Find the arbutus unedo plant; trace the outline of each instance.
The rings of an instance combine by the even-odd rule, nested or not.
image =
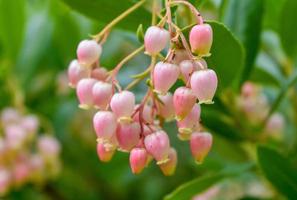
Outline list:
[[[97,151],[100,161],[107,162],[111,160],[116,150],[130,153],[130,165],[133,173],[138,174],[154,159],[164,175],[173,175],[177,164],[177,152],[171,145],[168,135],[163,128],[164,123],[176,119],[178,130],[178,138],[183,141],[188,141],[193,157],[197,163],[202,163],[212,146],[212,136],[200,123],[201,104],[212,104],[218,84],[216,72],[208,67],[205,57],[211,56],[211,48],[213,40],[213,32],[211,26],[205,22],[199,12],[191,3],[181,0],[165,0],[163,9],[155,5],[157,1],[152,1],[152,24],[146,31],[144,35],[144,44],[128,55],[110,71],[100,66],[100,57],[103,50],[102,46],[108,37],[110,32],[115,25],[129,14],[143,5],[145,1],[140,1],[112,21],[99,33],[92,38],[81,41],[77,48],[77,59],[71,61],[68,69],[69,85],[76,90],[80,109],[98,109],[93,119],[93,124],[97,137]],[[148,55],[151,59],[151,63],[143,73],[135,75],[136,79],[125,88],[120,85],[117,79],[118,73],[126,63],[140,53]],[[197,24],[191,25],[188,40],[181,29],[173,20],[171,8],[180,5],[187,6],[195,18]],[[130,90],[145,77],[149,77],[147,81],[148,89],[141,102],[136,102],[135,94]],[[171,93],[169,91],[179,78],[184,84]],[[165,57],[159,52],[167,50]]]

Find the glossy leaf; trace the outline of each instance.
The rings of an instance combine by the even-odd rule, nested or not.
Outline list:
[[[258,150],[258,160],[261,167],[265,175],[270,182],[282,193],[290,199],[295,199],[297,195],[297,176],[296,169],[294,169],[288,159],[287,159],[275,151],[271,149],[264,147],[259,147]]]
[[[24,0],[12,0],[14,1],[6,0],[0,0],[0,41],[1,45],[5,52],[4,53],[5,55],[11,57],[9,58],[15,59],[17,56],[20,47],[22,42],[24,30],[25,20],[25,6],[26,1]]]
[[[226,5],[223,20],[230,29],[242,42],[245,48],[246,54],[244,68],[242,72],[241,83],[248,79],[250,74],[253,70],[254,64],[259,47],[260,43],[260,37],[262,21],[264,10],[263,11],[264,5],[264,0],[240,0],[242,1],[234,0],[229,0]]]
[[[123,12],[132,6],[136,3],[129,0],[122,0],[118,2],[113,1],[109,0],[83,0],[85,1],[77,0],[62,0],[72,8],[80,12],[86,16],[90,17],[104,24],[107,24]],[[117,25],[118,28],[126,29],[131,31],[135,31],[140,23],[146,26],[150,23],[151,19],[150,13],[142,7],[140,7]]]
[[[237,129],[231,122],[230,124],[230,117],[228,121],[228,117],[214,109],[211,109],[207,107],[203,107],[201,115],[202,124],[214,133],[215,133],[229,139],[237,141],[243,140],[242,134]]]
[[[18,74],[19,72],[19,77],[23,83],[27,83],[32,75],[36,69],[40,61],[44,58],[49,46],[53,30],[53,24],[52,20],[49,16],[47,8],[42,10],[39,10],[29,17],[28,19],[25,36],[24,41],[22,45],[21,51],[17,61],[16,70]],[[27,87],[29,84],[24,85]]]
[[[287,0],[276,0],[278,1],[270,0],[266,0],[265,3],[265,10],[264,15],[263,26],[266,30],[267,29],[279,30],[279,24],[275,22],[279,22],[280,21],[281,13],[283,6],[286,1]]]
[[[281,16],[280,21],[280,27],[279,31],[283,47],[288,56],[289,56],[293,59],[297,54],[297,36],[296,38],[297,32],[297,22],[296,18],[297,2],[296,0],[287,0],[284,6],[283,7]]]
[[[210,21],[206,23],[208,23],[212,26],[214,38],[213,45],[211,51],[211,56],[206,59],[210,68],[214,68],[218,76],[219,82],[219,86],[218,90],[220,91],[227,87],[229,87],[237,81],[239,76],[242,69],[244,58],[244,52],[242,46],[238,40],[234,36],[223,24],[215,21]]]
[[[205,175],[191,181],[181,185],[169,195],[165,196],[164,200],[179,200],[181,199],[186,200],[191,199],[194,195],[199,194],[203,192],[207,189],[220,181],[225,178],[235,176],[244,172],[251,168],[254,164],[248,163],[245,164],[232,166],[230,165],[221,171],[215,174],[207,175]]]

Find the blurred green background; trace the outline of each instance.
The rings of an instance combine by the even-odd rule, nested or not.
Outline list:
[[[110,163],[103,163],[98,160],[96,153],[96,140],[92,125],[92,111],[82,111],[78,107],[75,91],[68,88],[65,78],[68,64],[76,55],[75,51],[79,41],[99,32],[107,23],[136,2],[130,0],[0,0],[0,108],[14,105],[15,89],[23,92],[25,105],[30,112],[37,113],[47,118],[62,146],[62,171],[57,179],[42,187],[28,185],[10,192],[4,199],[74,199],[78,200],[99,199],[121,200],[128,199],[139,199],[144,200],[161,199],[182,184],[194,180],[176,192],[174,197],[167,196],[168,199],[188,199],[214,185],[219,185],[222,193],[212,199],[292,199],[297,198],[297,131],[296,127],[297,117],[296,59],[297,51],[297,0],[190,0],[201,12],[206,20],[216,20],[210,22],[214,30],[214,48],[207,63],[217,71],[220,81],[220,88],[213,106],[203,108],[202,120],[204,124],[214,135],[214,147],[203,165],[196,165],[191,156],[188,144],[177,139],[176,135],[177,129],[173,122],[165,127],[171,138],[172,144],[178,151],[178,165],[176,173],[171,177],[164,177],[156,165],[151,165],[139,175],[133,175],[130,170],[128,154],[118,152]],[[271,113],[276,111],[282,113],[285,119],[285,127],[281,141],[259,141],[257,136],[258,132],[243,118],[236,111],[233,102],[240,89],[240,85],[248,79],[262,86],[271,108]],[[150,24],[150,11],[142,7],[118,25],[104,46],[101,64],[108,69],[112,69],[123,57],[141,44],[135,34],[139,24],[143,24],[144,29]],[[131,81],[130,75],[143,71],[148,65],[150,60],[147,56],[141,55],[129,62],[120,73],[119,80],[125,86]],[[189,11],[182,7],[176,10],[176,21],[180,24],[188,24],[189,20],[185,17]],[[146,86],[143,82],[134,89],[139,100],[144,93]],[[14,90],[8,87],[8,81],[16,85]]]

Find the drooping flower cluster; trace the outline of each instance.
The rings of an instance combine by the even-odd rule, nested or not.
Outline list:
[[[264,93],[261,87],[251,82],[246,82],[242,87],[241,94],[238,99],[238,106],[240,110],[244,113],[249,122],[255,125],[258,125],[262,122],[266,120],[266,123],[263,131],[266,135],[271,137],[275,139],[280,139],[284,130],[285,123],[283,115],[280,113],[274,113],[267,119],[265,119],[269,113],[270,107],[267,97]]]
[[[0,127],[0,196],[4,195],[12,189],[28,183],[41,184],[45,181],[56,176],[59,171],[59,161],[60,145],[56,139],[49,135],[41,134],[43,135],[38,135],[39,127],[39,121],[37,116],[31,114],[27,115],[23,115],[13,108],[6,108],[1,112]]]
[[[94,108],[100,110],[94,115],[93,124],[97,139],[97,152],[100,160],[106,162],[110,161],[116,150],[130,153],[130,165],[133,173],[140,173],[148,164],[151,160],[155,160],[165,175],[173,175],[177,164],[177,151],[171,146],[168,134],[162,127],[164,122],[176,118],[178,129],[178,137],[182,140],[189,141],[192,154],[197,162],[201,163],[209,151],[212,145],[212,135],[204,130],[200,124],[201,104],[212,104],[218,82],[215,71],[208,68],[207,64],[203,57],[209,56],[213,38],[212,27],[204,23],[198,11],[194,12],[199,18],[197,25],[193,26],[189,35],[189,45],[182,32],[169,18],[170,4],[166,6],[167,13],[159,23],[148,28],[144,36],[144,45],[129,55],[108,73],[99,63],[102,50],[102,44],[107,36],[107,32],[102,32],[95,36],[93,40],[85,40],[80,42],[77,48],[77,59],[71,62],[68,69],[69,82],[71,87],[76,88],[76,92],[79,102],[79,107],[83,109]],[[134,94],[129,90],[133,85],[122,89],[116,78],[121,67],[130,59],[143,50],[145,48],[145,53],[151,57],[151,64],[145,72],[135,76],[142,80],[145,76],[150,75],[148,82],[148,90],[141,102],[137,104]],[[174,85],[179,78],[186,84],[172,91]],[[170,43],[166,58],[161,57],[161,51],[166,49]]]

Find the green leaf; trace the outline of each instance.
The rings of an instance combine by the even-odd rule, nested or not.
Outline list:
[[[285,83],[282,87],[277,96],[273,102],[271,106],[267,117],[266,118],[265,122],[267,122],[267,121],[272,114],[274,113],[281,103],[284,98],[285,98],[286,94],[290,88],[296,84],[297,82],[297,72],[294,73]]]
[[[38,64],[46,58],[44,57],[48,57],[46,54],[48,50],[51,43],[51,39],[53,30],[53,23],[51,18],[46,7],[42,9],[38,8],[33,8],[34,12],[32,12],[33,14],[28,17],[28,19],[25,36],[19,56],[17,60],[16,68],[16,72],[21,80],[23,86],[28,87],[30,79],[32,75],[37,68]]]
[[[83,0],[85,1],[79,0],[62,0],[66,3],[71,7],[76,10],[87,16],[99,21],[104,24],[107,24],[123,12],[135,4],[128,0],[122,0],[119,2],[108,0]],[[118,28],[125,29],[132,31],[136,30],[139,24],[143,24],[146,27],[150,22],[151,17],[150,13],[146,10],[144,8],[140,7],[126,18],[121,21],[116,27]]]
[[[250,80],[253,82],[259,83],[264,85],[270,85],[279,87],[280,85],[280,80],[279,80],[263,67],[257,66],[256,66],[253,71],[253,72],[250,77]]]
[[[87,37],[92,31],[92,25],[91,21],[83,16],[78,14],[67,7],[64,3],[59,0],[51,0],[50,13],[53,18],[54,26],[53,38],[53,42],[55,50],[60,56],[63,60],[64,66],[66,66],[69,62],[76,54],[76,48],[80,40]]]
[[[253,167],[253,164],[249,163],[245,163],[247,164],[237,165],[230,165],[223,170],[217,173],[209,175],[205,175],[186,183],[181,185],[175,190],[164,198],[166,200],[186,200],[191,199],[194,195],[199,194],[203,192],[210,187],[225,178],[235,176],[244,172]]]
[[[242,72],[241,83],[248,79],[250,74],[253,69],[256,56],[259,48],[260,42],[260,35],[261,31],[262,21],[264,10],[263,11],[264,5],[264,0],[229,0],[227,5],[226,5],[224,14],[223,19],[224,22],[230,29],[242,42],[245,48],[246,52],[246,56],[245,60],[244,69]]]
[[[263,28],[268,29],[278,30],[279,28],[279,24],[275,22],[279,22],[281,14],[282,8],[286,0],[265,0],[265,8],[263,24]]]
[[[235,141],[239,141],[244,139],[244,138],[241,133],[231,122],[232,120],[224,114],[220,112],[216,109],[209,108],[208,106],[204,106],[202,110],[201,116],[202,124],[210,130],[215,133],[231,140]]]
[[[26,8],[25,4],[26,0],[0,0],[0,41],[1,45],[4,50],[4,55],[5,55],[13,59],[17,57],[19,51],[20,45],[22,42],[24,30],[25,18],[25,8]]]
[[[214,37],[213,44],[211,51],[211,56],[206,59],[210,68],[214,68],[218,76],[219,82],[218,91],[220,92],[225,88],[230,86],[238,81],[238,77],[242,69],[244,58],[244,52],[242,46],[238,40],[234,36],[223,24],[215,21],[208,21],[212,28]]]
[[[288,56],[292,58],[296,57],[297,51],[297,36],[296,38],[297,32],[297,22],[296,18],[297,2],[296,0],[287,0],[283,7],[281,16],[280,21],[280,27],[279,31],[283,47]]]
[[[287,159],[275,151],[271,149],[264,147],[259,147],[258,150],[258,160],[261,167],[266,177],[279,191],[285,195],[290,199],[295,199],[297,195],[297,176],[296,169],[294,169],[288,159]]]

